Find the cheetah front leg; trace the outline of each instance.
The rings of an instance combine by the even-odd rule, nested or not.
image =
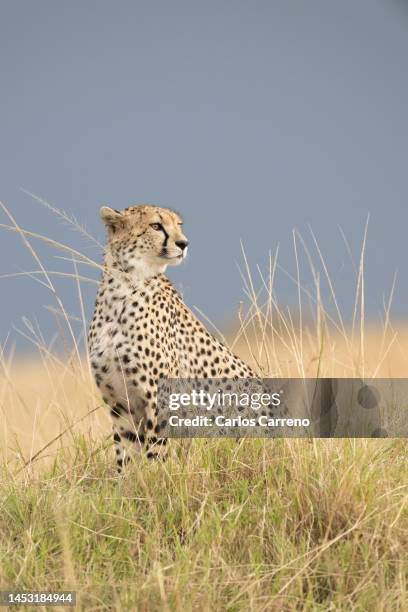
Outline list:
[[[167,455],[166,449],[167,439],[159,437],[160,426],[158,422],[154,401],[148,399],[145,404],[144,417],[137,419],[134,410],[127,410],[123,404],[116,403],[111,410],[111,414],[113,421],[113,437],[115,448],[117,470],[119,474],[123,472],[124,466],[132,460],[136,461],[140,459],[142,452],[145,452],[147,459],[153,459],[165,460]]]
[[[148,400],[146,408],[146,457],[149,459],[157,459],[165,461],[167,457],[167,439],[159,436],[159,434],[161,427],[158,417],[158,413],[155,396]]]
[[[135,460],[140,457],[145,441],[144,427],[142,422],[137,422],[133,411],[129,410],[122,404],[116,403],[111,410],[111,414],[113,422],[113,439],[115,448],[117,469],[118,473],[122,473],[124,465],[130,461]]]

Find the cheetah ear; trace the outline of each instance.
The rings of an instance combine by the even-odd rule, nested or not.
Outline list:
[[[100,215],[101,219],[106,226],[110,228],[115,228],[123,219],[122,213],[107,206],[102,206],[100,209]]]

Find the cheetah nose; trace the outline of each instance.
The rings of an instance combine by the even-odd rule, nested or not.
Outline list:
[[[188,245],[189,244],[187,240],[180,240],[175,242],[176,246],[178,246],[183,252]]]

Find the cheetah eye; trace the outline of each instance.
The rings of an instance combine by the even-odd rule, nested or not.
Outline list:
[[[162,225],[159,223],[154,223],[150,225],[154,230],[159,231],[162,229]]]

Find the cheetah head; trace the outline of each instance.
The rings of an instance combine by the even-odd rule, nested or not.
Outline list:
[[[107,252],[113,261],[124,271],[145,277],[164,271],[167,265],[178,265],[186,257],[188,242],[181,229],[182,221],[181,216],[172,210],[150,205],[137,205],[118,211],[106,206],[100,209],[101,218],[107,228]]]

